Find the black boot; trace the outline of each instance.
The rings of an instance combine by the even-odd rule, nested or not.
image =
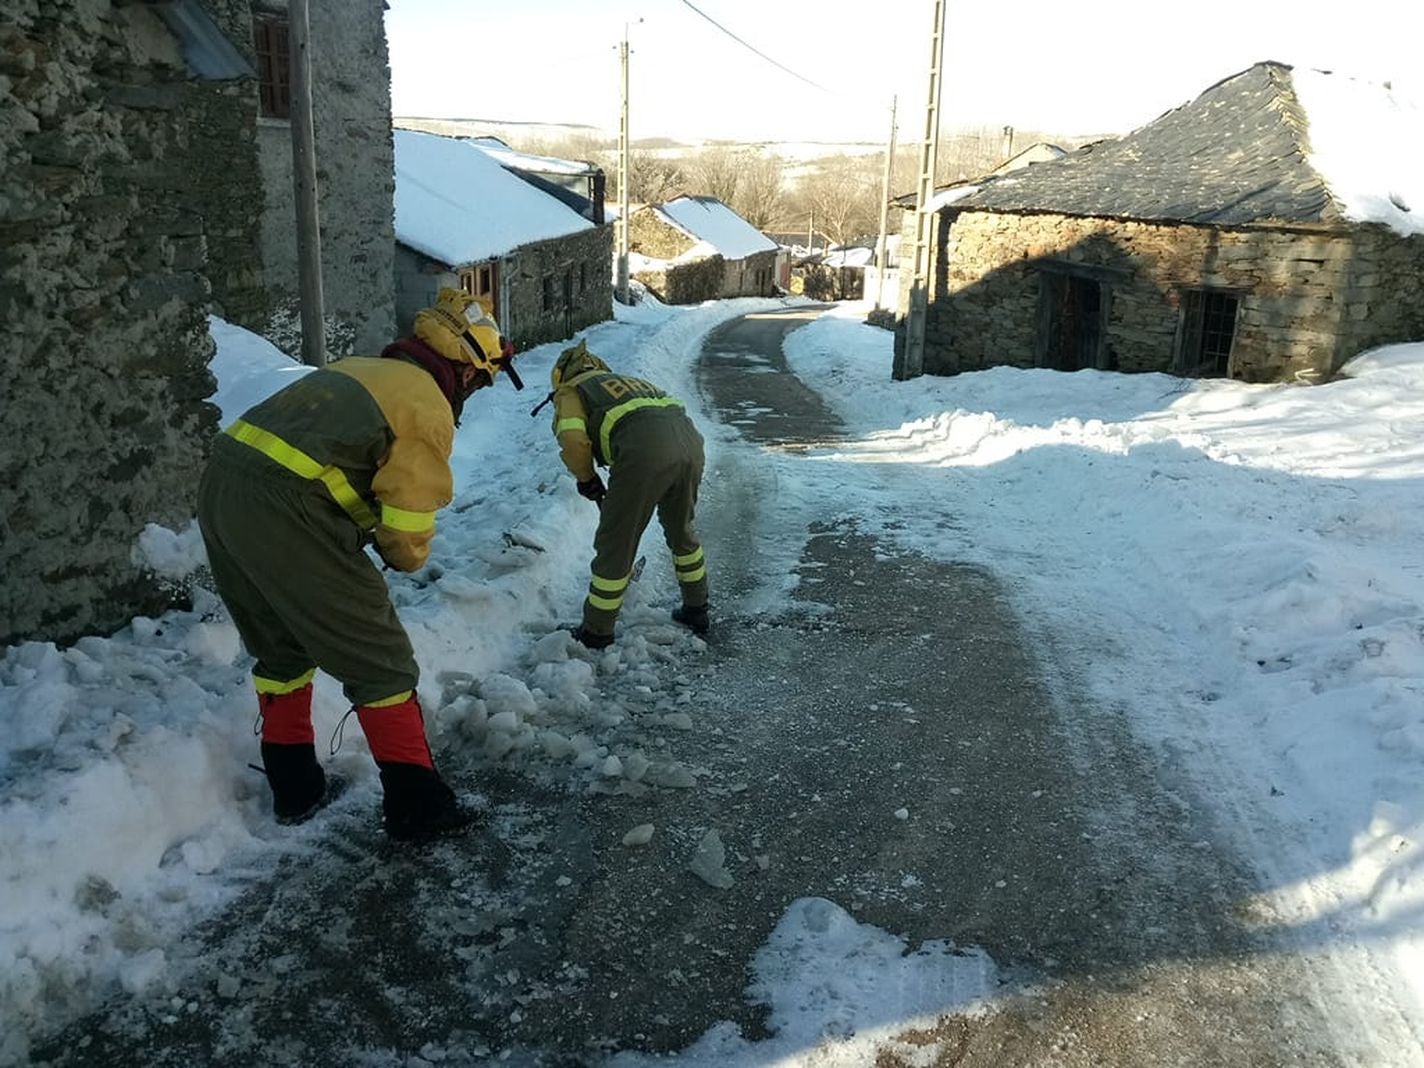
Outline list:
[[[585,625],[579,625],[572,630],[572,636],[588,649],[596,651],[606,648],[614,642],[614,634],[603,634],[591,631]]]
[[[413,764],[389,762],[378,762],[384,792],[383,805],[386,832],[393,839],[403,841],[420,840],[456,834],[465,829],[473,822],[474,815],[459,803],[454,793],[433,769]]]
[[[326,776],[316,757],[314,744],[285,744],[262,742],[261,746],[264,768],[273,793],[273,811],[278,823],[285,824],[296,824],[304,821],[321,808],[326,798]]]
[[[696,606],[682,605],[672,611],[672,617],[674,621],[687,627],[696,634],[701,635],[707,634],[710,628],[710,619],[707,605]]]

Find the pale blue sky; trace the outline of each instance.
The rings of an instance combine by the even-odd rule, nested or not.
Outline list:
[[[815,89],[735,43],[679,0],[391,0],[388,21],[395,114],[588,124],[616,131],[619,105],[617,47],[628,19],[632,49],[630,128],[634,137],[884,141],[891,95],[900,96],[902,139],[922,136],[933,0],[822,0],[796,4],[766,0],[695,0],[697,7],[793,72],[826,88]],[[1422,0],[1206,0],[1168,5],[1150,0],[1009,0],[974,4],[949,0],[943,106],[945,125],[1012,125],[1070,134],[1125,131],[1196,95],[1218,79],[1266,58],[1394,80],[1419,100],[1424,8]]]

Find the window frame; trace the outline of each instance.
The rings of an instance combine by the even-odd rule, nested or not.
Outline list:
[[[290,23],[286,16],[269,12],[254,12],[252,16],[253,35],[258,87],[258,114],[261,118],[289,121],[291,116],[291,80]]]
[[[1182,288],[1179,293],[1180,312],[1177,349],[1174,362],[1176,373],[1185,377],[1230,377],[1243,297],[1240,291],[1216,287],[1194,286]],[[1224,336],[1227,340],[1224,351],[1218,351],[1219,346],[1208,349],[1209,339],[1219,339]],[[1224,329],[1222,323],[1229,313],[1229,322]],[[1225,301],[1230,303],[1229,312],[1223,305]]]

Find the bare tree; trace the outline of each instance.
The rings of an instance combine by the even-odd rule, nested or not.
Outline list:
[[[631,201],[641,203],[660,203],[677,195],[685,189],[686,183],[679,161],[674,158],[665,158],[650,150],[634,150],[629,153],[629,197]]]
[[[589,162],[608,171],[611,165],[616,170],[616,147],[593,135],[580,133],[553,140],[530,138],[510,142],[510,147],[517,151],[559,159]]]
[[[744,160],[743,154],[735,149],[721,146],[703,148],[689,157],[685,163],[689,187],[698,194],[714,197],[730,205],[736,196]]]
[[[755,148],[743,154],[741,172],[735,196],[729,203],[736,212],[758,229],[767,230],[781,213],[784,196],[784,165],[779,156]]]
[[[879,221],[880,186],[880,162],[872,156],[855,157],[842,155],[821,160],[798,184],[790,200],[794,215],[803,218],[814,216],[816,229],[838,244],[843,244],[857,237],[875,232]]]

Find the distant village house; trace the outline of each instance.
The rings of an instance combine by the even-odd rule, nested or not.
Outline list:
[[[659,205],[649,205],[632,212],[629,221],[629,245],[636,255],[629,268],[633,276],[665,303],[684,304],[714,299],[745,296],[769,296],[775,293],[779,246],[718,199],[705,196],[683,196]]]
[[[571,337],[578,331],[612,316],[612,229],[603,222],[603,175],[596,167],[515,153],[493,139],[461,139],[408,130],[395,131],[395,209],[397,317],[401,330],[408,329],[418,310],[429,305],[441,286],[459,286],[487,304],[507,337],[519,348]]]

